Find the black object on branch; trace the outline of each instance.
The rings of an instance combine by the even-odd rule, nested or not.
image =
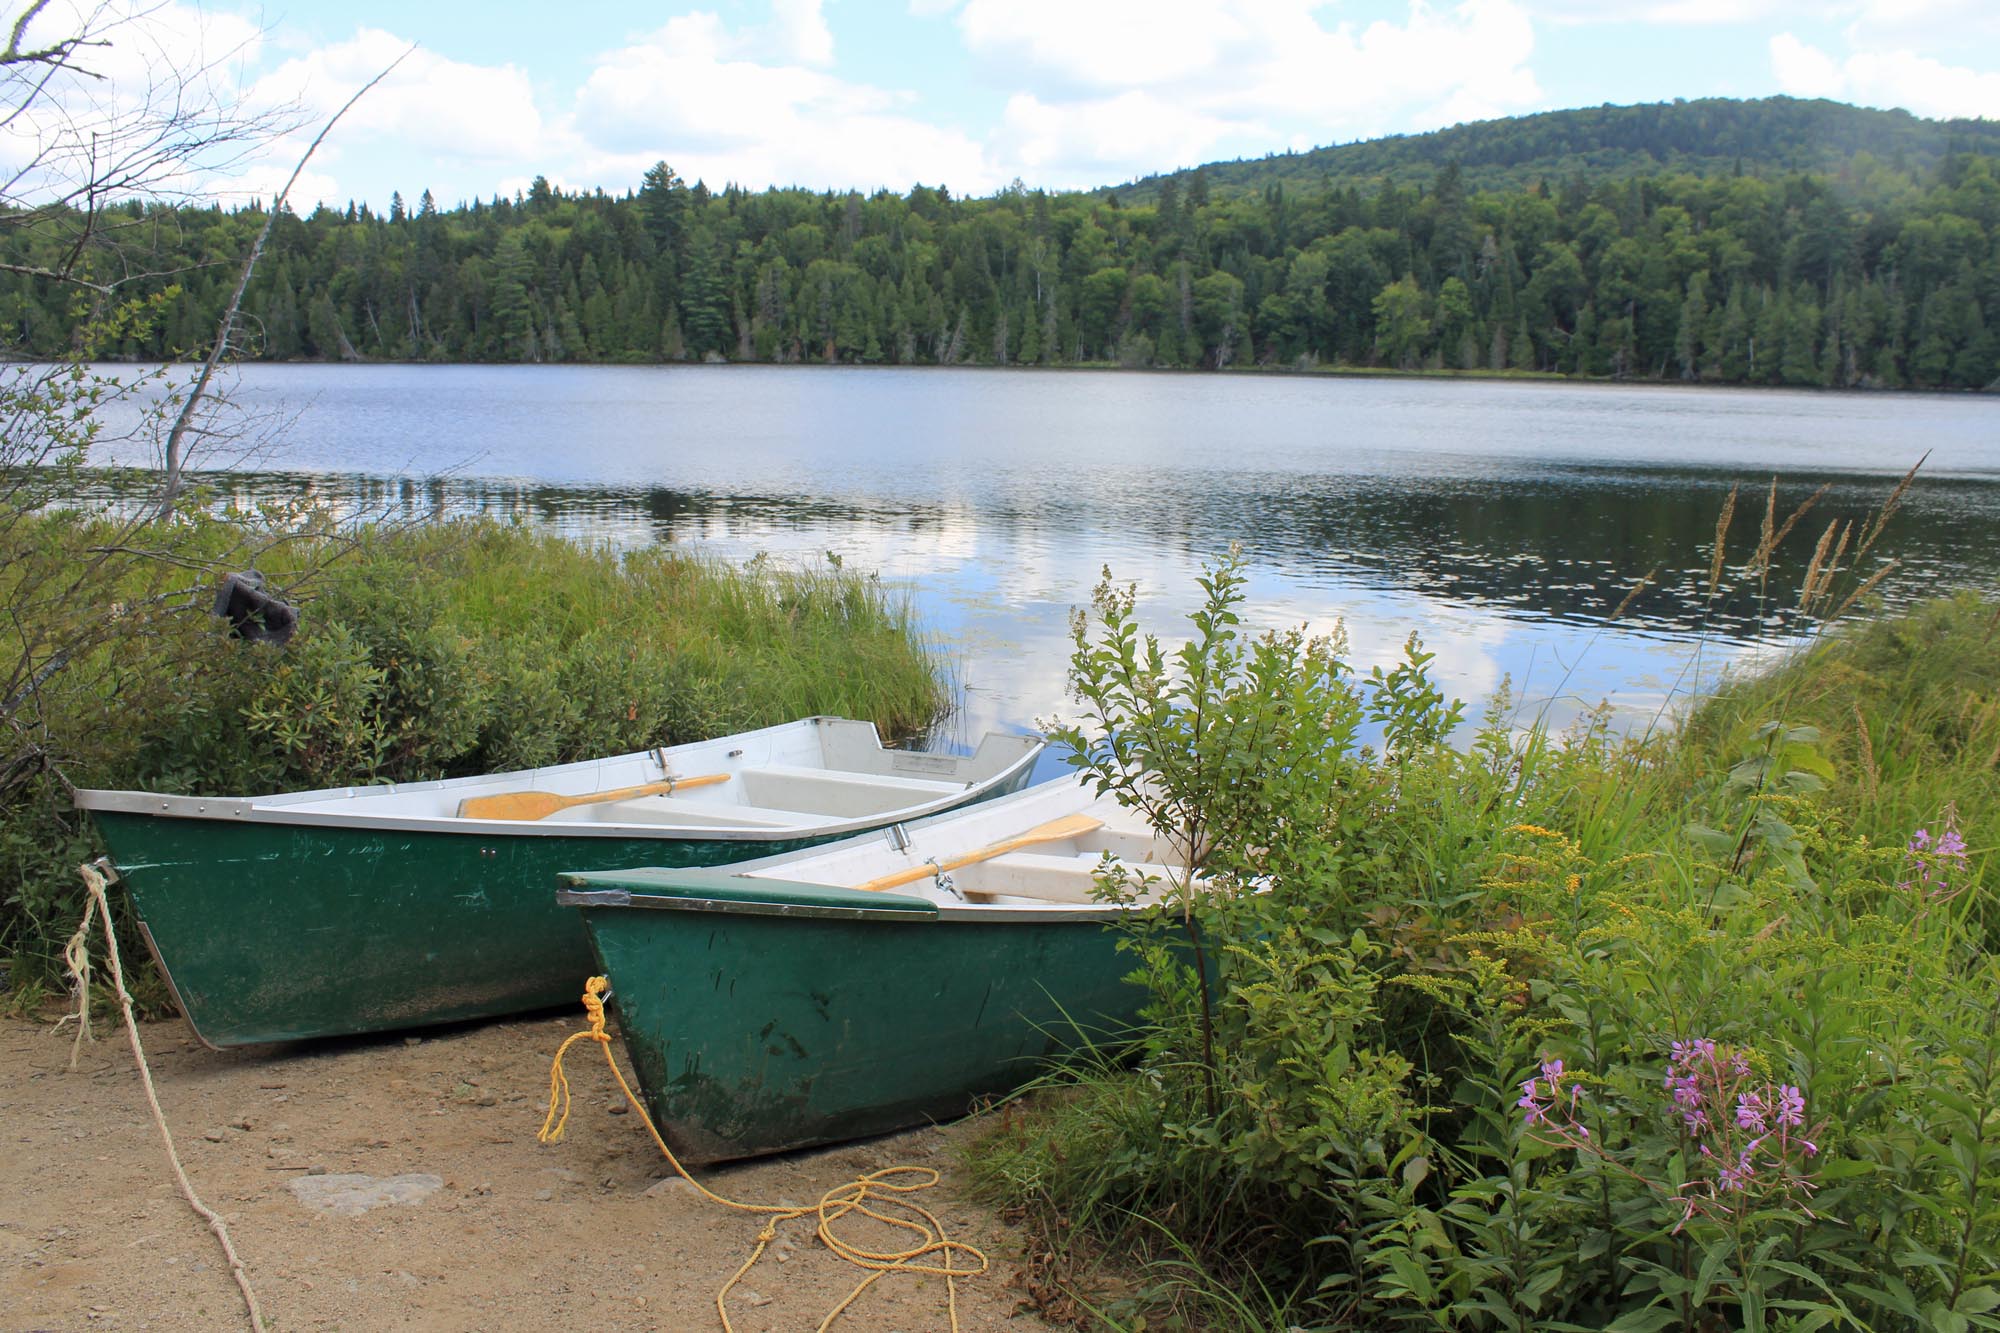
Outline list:
[[[297,611],[264,591],[265,579],[259,571],[253,569],[242,573],[231,573],[218,588],[213,613],[230,621],[232,635],[254,642],[286,643],[295,631],[298,621]]]

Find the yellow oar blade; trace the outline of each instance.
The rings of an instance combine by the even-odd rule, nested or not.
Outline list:
[[[966,853],[891,873],[855,886],[859,890],[874,891],[887,890],[947,871],[991,859],[1027,847],[1084,836],[1104,827],[1104,820],[1076,812],[1045,823],[1016,836]]]
[[[523,791],[468,798],[460,803],[458,817],[491,820],[533,821],[574,806],[619,800],[648,795],[670,793],[728,781],[730,774],[718,773],[670,779],[601,792],[571,796],[539,791]]]

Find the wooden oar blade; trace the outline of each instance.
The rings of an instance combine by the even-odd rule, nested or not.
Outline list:
[[[1052,820],[1013,837],[937,862],[906,868],[854,886],[859,890],[880,891],[895,888],[936,874],[994,858],[1027,847],[1084,836],[1104,827],[1102,819],[1078,812]]]
[[[536,821],[567,808],[654,794],[666,794],[728,781],[731,775],[726,772],[691,776],[593,793],[569,796],[539,791],[522,791],[467,798],[459,806],[458,817],[488,820]]]
[[[462,800],[457,813],[462,818],[490,820],[532,821],[541,819],[565,807],[565,798],[553,793],[537,791],[518,791]]]

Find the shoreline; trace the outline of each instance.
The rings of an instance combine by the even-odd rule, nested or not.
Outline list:
[[[225,362],[227,370],[255,367],[370,369],[512,369],[543,371],[578,369],[658,370],[782,369],[815,372],[885,371],[1078,374],[1086,373],[1185,378],[1333,379],[1546,384],[1586,387],[1651,388],[1695,392],[1722,390],[1837,396],[1964,399],[2000,395],[2000,382],[1979,389],[1898,388],[1864,385],[1843,386],[1576,375],[1550,371],[1417,370],[1331,365],[1304,367],[1253,365],[1211,369],[1119,365],[1114,362],[1080,362],[1044,365],[944,364],[925,363],[727,360],[629,361],[607,360],[572,361],[386,360],[379,359],[327,360],[299,358]],[[199,367],[198,361],[170,362],[100,358],[82,364],[106,367]],[[19,367],[69,364],[27,358],[0,358],[0,365]]]

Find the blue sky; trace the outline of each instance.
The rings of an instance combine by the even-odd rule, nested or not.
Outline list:
[[[302,181],[295,203],[435,194],[442,204],[518,190],[539,173],[570,188],[631,189],[651,162],[666,159],[690,180],[868,189],[942,183],[960,194],[987,194],[1014,179],[1049,188],[1098,186],[1177,166],[1555,108],[1705,96],[1824,95],[1931,116],[2000,116],[2000,4],[1993,0],[1488,0],[1344,3],[1277,0],[721,0],[707,5],[486,0],[167,1],[143,20],[208,57],[229,51],[236,84],[257,102],[290,101],[321,117],[412,42],[419,50],[339,127]],[[304,142],[296,135],[218,190],[269,192]]]

